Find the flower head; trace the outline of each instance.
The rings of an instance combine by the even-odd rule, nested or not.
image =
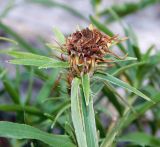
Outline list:
[[[107,54],[111,54],[119,58],[121,58],[109,50],[109,47],[114,44],[120,42],[119,38],[118,40],[118,35],[111,37],[102,33],[98,30],[92,26],[91,26],[88,28],[77,31],[69,36],[70,37],[67,37],[65,46],[67,50],[69,58],[69,61],[72,73],[75,75],[80,75],[86,73],[93,73],[98,63],[104,63],[102,62],[108,63],[106,62],[111,62],[111,60],[107,60],[104,58]]]

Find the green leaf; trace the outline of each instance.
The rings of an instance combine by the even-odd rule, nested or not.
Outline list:
[[[134,114],[132,110],[128,110],[123,116],[123,117],[118,120],[112,130],[109,131],[111,132],[108,132],[106,137],[101,146],[101,147],[105,147],[112,146],[113,141],[114,141],[116,136],[120,134],[121,130],[122,130],[126,127],[133,121],[138,118],[145,113],[145,112],[153,107],[155,107],[156,104],[160,103],[160,93],[159,93],[155,95],[153,93],[153,100],[155,103],[150,102],[148,101],[142,104],[135,107],[134,107],[136,112],[137,112],[139,113],[135,113]]]
[[[19,94],[15,89],[15,87],[13,87],[8,79],[4,79],[6,80],[3,80],[3,84],[5,89],[8,93],[10,96],[10,97],[15,104],[19,104],[20,102]]]
[[[55,59],[44,56],[34,54],[25,52],[24,52],[8,51],[7,54],[12,56],[16,58],[16,59],[9,60],[8,62],[14,64],[23,65],[38,66],[39,66],[39,69],[44,68],[56,68],[61,67],[65,68],[69,67],[69,63],[68,62],[64,62],[56,60]]]
[[[91,3],[93,7],[93,8],[95,12],[97,7],[101,2],[103,0],[91,0]]]
[[[144,146],[159,147],[160,145],[160,139],[155,137],[148,134],[143,133],[139,132],[135,132],[135,133],[128,134],[119,138],[118,141],[121,142],[130,142],[134,144]]]
[[[140,1],[136,2],[138,3],[132,2],[127,2],[120,4],[116,5],[118,4],[116,4],[110,7],[121,17],[123,17],[129,14],[133,13],[146,7],[159,1],[160,0],[142,0]],[[99,16],[106,16],[107,20],[115,20],[112,18],[114,17],[110,15],[107,7],[106,9],[101,11],[99,14]]]
[[[7,54],[18,59],[34,59],[47,61],[50,62],[48,61],[53,61],[54,59],[49,57],[35,54],[27,52],[13,51],[9,51],[5,54]]]
[[[38,103],[42,103],[45,99],[49,97],[52,90],[54,84],[58,78],[59,70],[57,69],[56,69],[52,70],[52,71],[49,78],[48,79],[43,85],[36,97],[37,104]]]
[[[38,53],[36,52],[38,51],[29,44],[20,36],[9,27],[8,26],[4,24],[0,21],[0,29],[4,30],[4,32],[12,36],[18,43],[21,47],[26,49],[26,50],[34,53]]]
[[[108,58],[103,58],[107,60],[107,59],[110,60],[110,59],[114,61],[111,62],[121,62],[130,61],[134,61],[138,59],[134,57],[127,57],[124,59],[116,59],[112,57],[106,57]]]
[[[51,126],[51,128],[53,128],[58,119],[66,110],[70,108],[71,104],[70,106],[70,103],[68,104],[61,109],[60,110],[56,115],[53,122]]]
[[[72,82],[71,93],[71,113],[73,124],[75,131],[76,136],[78,144],[79,147],[87,147],[87,143],[86,139],[85,128],[84,123],[82,110],[81,106],[82,104],[81,100],[79,96],[80,89],[79,85],[80,87],[80,80],[78,78],[74,78]]]
[[[136,67],[141,66],[147,64],[147,62],[138,62],[136,63],[131,64],[127,65],[126,65],[116,70],[112,75],[118,75],[118,74],[123,72],[133,67]]]
[[[64,35],[63,34],[58,28],[54,28],[53,31],[57,40],[60,44],[65,44],[66,40]]]
[[[39,67],[39,69],[46,68],[46,69],[49,68],[68,68],[69,67],[69,63],[68,62],[56,61],[57,62],[54,61],[49,63],[48,63]]]
[[[38,109],[36,107],[30,106],[24,106],[16,104],[12,105],[0,105],[0,109],[1,111],[10,112],[24,112],[29,114],[36,115],[40,117],[44,117],[43,112],[42,112]]]
[[[122,105],[121,104],[117,99],[116,95],[114,94],[116,93],[114,93],[106,86],[103,87],[103,92],[106,97],[107,95],[107,97],[109,100],[114,106],[117,110],[122,117],[122,115],[124,110],[124,106]]]
[[[38,129],[28,125],[15,123],[1,121],[0,124],[0,136],[3,137],[18,139],[34,139],[39,140],[53,147],[75,147],[75,146],[71,141],[68,136],[64,135],[53,135],[42,131]]]
[[[152,101],[149,97],[145,95],[141,92],[127,83],[124,82],[111,75],[107,73],[105,75],[103,74],[96,74],[94,77],[97,79],[103,80],[111,83],[126,89],[141,97],[145,99],[145,100]]]
[[[84,74],[82,77],[82,86],[85,98],[86,105],[88,106],[90,99],[90,79],[89,74]]]
[[[63,54],[67,54],[67,51],[62,50],[61,47],[58,46],[51,43],[47,43],[46,46],[51,49],[58,52]]]
[[[14,60],[9,60],[8,63],[20,65],[34,66],[38,66],[39,67],[47,64],[49,62],[46,61],[34,59],[12,59]]]
[[[98,147],[98,138],[96,128],[95,119],[95,115],[93,107],[93,101],[92,97],[91,99],[88,106],[86,105],[85,100],[84,94],[81,88],[81,100],[82,104],[81,107],[83,115],[82,116],[84,121],[85,131],[87,143],[88,147]]]
[[[18,43],[16,41],[9,38],[3,37],[0,36],[0,40],[6,41],[17,45]]]

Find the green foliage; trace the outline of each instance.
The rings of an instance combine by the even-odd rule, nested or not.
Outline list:
[[[96,74],[94,77],[94,78],[104,81],[110,82],[116,85],[126,89],[130,91],[143,98],[149,101],[152,101],[152,99],[148,97],[139,91],[135,88],[124,82],[116,78],[111,75],[106,73],[107,74]]]
[[[6,137],[20,139],[36,139],[41,141],[51,146],[55,147],[59,146],[64,147],[74,147],[70,140],[67,136],[59,135],[52,135],[44,132],[40,130],[30,126],[29,125],[21,124],[14,123],[1,121],[0,124],[0,136],[2,137]]]
[[[130,142],[137,145],[144,146],[149,146],[156,147],[160,146],[160,142],[159,138],[154,137],[150,135],[148,135],[144,133],[138,132],[134,132],[136,133],[128,134],[127,136],[123,136],[117,140],[121,141],[119,142]]]

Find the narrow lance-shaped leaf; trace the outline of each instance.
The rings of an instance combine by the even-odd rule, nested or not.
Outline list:
[[[139,132],[135,132],[135,133],[128,134],[119,138],[118,141],[121,142],[130,142],[137,145],[144,146],[158,147],[160,146],[160,142],[159,138],[157,138],[147,134]]]
[[[13,60],[9,60],[8,63],[20,65],[34,66],[39,66],[37,67],[42,66],[48,63],[49,62],[41,60],[33,59],[11,59]]]
[[[40,60],[53,61],[54,59],[49,57],[40,55],[27,52],[15,51],[9,51],[5,53],[13,57],[20,59],[36,59]]]
[[[82,77],[82,85],[85,98],[86,105],[88,106],[90,99],[89,101],[90,97],[90,79],[89,74],[84,74]]]
[[[65,68],[69,67],[69,66],[68,62],[59,61],[52,58],[40,55],[37,55],[32,53],[12,51],[8,51],[7,54],[11,56],[17,58],[15,59],[9,60],[8,62],[13,64],[24,65],[37,66],[40,68],[38,69],[45,68],[63,68],[61,67]]]
[[[39,69],[46,68],[63,68],[61,67],[65,68],[68,68],[69,67],[69,63],[68,62],[56,61],[58,62],[53,61],[55,62],[51,62],[46,64],[39,67]]]
[[[28,125],[15,123],[1,121],[0,124],[0,137],[5,137],[17,139],[34,139],[39,140],[53,147],[75,147],[75,146],[71,141],[68,136],[64,135],[53,135],[42,131],[38,129]]]
[[[126,89],[143,98],[149,101],[152,101],[149,97],[145,95],[141,92],[127,83],[124,82],[111,75],[107,73],[105,74],[96,74],[94,77],[94,78],[106,81],[121,87]]]
[[[59,71],[58,69],[53,69],[51,72],[51,73],[47,80],[44,82],[42,87],[38,93],[36,97],[36,102],[38,103],[42,103],[46,98],[50,96],[53,86],[53,85],[56,81],[58,79]]]
[[[83,117],[85,129],[86,138],[88,147],[98,147],[98,140],[95,121],[95,116],[93,106],[93,99],[90,99],[90,101],[87,107],[87,104],[86,106],[84,94],[81,88],[81,95],[82,107],[81,105],[82,109]]]
[[[0,36],[0,40],[6,41],[17,45],[18,43],[16,41],[9,38],[3,37]]]
[[[80,84],[80,80],[78,78],[74,78],[72,82],[71,93],[71,114],[73,123],[75,130],[75,132],[78,144],[79,147],[87,147],[86,137],[85,130],[84,121],[82,115],[83,115],[82,112],[82,106],[81,108],[82,103],[79,96],[80,86],[79,88]]]
[[[53,30],[56,38],[59,43],[61,44],[65,44],[66,40],[65,42],[65,37],[61,31],[57,28],[54,28]]]
[[[134,113],[130,110],[129,110],[125,113],[121,119],[119,119],[111,131],[107,133],[107,135],[101,146],[101,147],[105,147],[112,146],[113,141],[114,141],[116,136],[121,132],[121,130],[128,126],[130,123],[142,115],[148,110],[150,109],[160,102],[160,93],[157,94],[153,96],[151,97],[153,97],[153,101],[157,103],[153,103],[148,101],[142,104],[135,107],[135,111],[139,113]]]

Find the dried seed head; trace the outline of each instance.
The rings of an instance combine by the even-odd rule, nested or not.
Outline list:
[[[114,43],[114,44],[119,42],[117,34],[116,36],[111,37],[102,33],[96,29],[91,26],[88,28],[84,29],[80,31],[77,31],[69,36],[66,40],[66,44],[65,45],[68,53],[70,65],[71,65],[71,70],[74,75],[80,75],[86,73],[93,73],[94,70],[96,65],[100,62],[105,62],[104,56],[107,54],[112,54],[112,53],[109,49],[110,46]]]

